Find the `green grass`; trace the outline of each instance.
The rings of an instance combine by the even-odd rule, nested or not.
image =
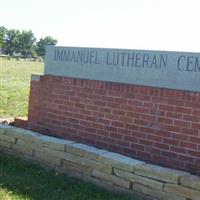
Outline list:
[[[8,156],[1,154],[0,157],[0,199],[3,200],[128,200],[128,197],[116,195],[109,192],[103,189],[97,187],[89,183],[84,183],[80,180],[61,175],[55,172],[48,172],[41,168],[31,164],[29,164],[16,158]],[[134,200],[133,198],[130,199]]]
[[[12,117],[19,116],[26,116],[28,111],[28,100],[31,74],[42,74],[43,72],[43,66],[44,66],[43,62],[23,61],[18,61],[15,59],[7,60],[9,59],[5,58],[0,57],[0,118]]]

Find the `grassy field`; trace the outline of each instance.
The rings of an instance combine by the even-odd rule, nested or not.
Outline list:
[[[22,161],[18,159],[0,154],[0,199],[3,200],[128,200],[128,198],[110,193],[89,183],[84,183],[80,180],[71,178],[54,172],[47,172],[40,168]],[[133,198],[130,199],[134,200]]]
[[[43,66],[44,66],[43,62],[23,61],[18,61],[15,59],[9,60],[5,58],[0,57],[0,118],[3,118],[17,116],[25,116],[27,115],[28,105],[28,97],[29,93],[30,83],[31,74],[35,73],[36,74],[42,74],[43,72]]]

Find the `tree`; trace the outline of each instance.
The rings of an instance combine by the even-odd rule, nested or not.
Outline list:
[[[0,49],[3,47],[6,33],[7,33],[7,29],[3,26],[1,26],[0,29]]]
[[[45,47],[48,45],[55,45],[57,44],[57,40],[52,38],[51,36],[48,36],[43,39],[42,37],[39,41],[39,42],[36,43],[36,52],[38,56],[44,57],[45,53]]]
[[[53,37],[48,36],[43,39],[42,37],[39,42],[36,43],[36,38],[35,38],[33,33],[31,30],[27,31],[23,30],[22,32],[18,30],[13,29],[7,30],[5,27],[1,26],[0,29],[0,51],[2,51],[2,49],[5,54],[12,56],[17,56],[15,55],[21,56],[25,58],[30,57],[35,57],[40,56],[44,57],[45,51],[45,46],[48,45],[56,45],[57,41],[58,40],[51,38]]]
[[[35,39],[34,35],[31,30],[29,31],[22,31],[22,32],[19,37],[19,44],[17,48],[17,52],[21,54],[24,58],[28,57],[32,57],[34,53],[35,49],[34,48],[34,44],[36,41],[36,37]]]
[[[13,56],[15,52],[16,53],[17,53],[19,48],[18,49],[19,45],[19,40],[20,32],[21,31],[12,29],[7,31],[3,45],[3,50],[4,48],[5,53],[11,56]]]

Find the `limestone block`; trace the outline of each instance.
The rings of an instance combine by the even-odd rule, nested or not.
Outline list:
[[[33,142],[38,146],[52,149],[60,151],[64,151],[65,149],[65,145],[67,145],[75,143],[75,142],[68,140],[66,140],[58,138],[57,138],[43,135],[39,137],[38,138],[37,136]]]
[[[92,170],[92,176],[103,180],[106,181],[112,182],[115,185],[121,186],[121,187],[129,189],[130,187],[130,181],[120,178],[116,176],[107,174],[99,171],[97,170]]]
[[[13,150],[22,154],[28,155],[29,156],[33,156],[33,149],[31,148],[26,147],[23,145],[17,144],[13,144],[12,147]]]
[[[53,166],[57,165],[59,166],[61,163],[61,159],[54,154],[48,151],[44,151],[36,150],[34,152],[34,156],[36,159],[37,160],[41,163],[47,163],[45,164],[55,167]]]
[[[91,174],[92,169],[84,165],[78,164],[80,163],[76,163],[69,161],[63,161],[63,164],[62,166],[66,171],[67,169],[68,173],[74,172],[79,173],[83,175],[87,175],[90,176]]]
[[[11,137],[7,135],[2,134],[1,136],[0,134],[0,140],[12,143],[15,143],[16,139],[15,137]]]
[[[98,160],[99,156],[107,152],[106,150],[97,149],[97,148],[87,145],[78,143],[73,143],[75,144],[66,145],[65,147],[65,151],[69,153],[84,157],[88,157],[86,158],[91,159]]]
[[[24,155],[23,155],[22,159],[32,164],[38,165],[38,162],[35,157]]]
[[[165,191],[169,193],[175,194],[175,195],[179,196],[193,200],[200,200],[200,191],[194,190],[189,188],[174,184],[165,184],[164,188],[164,192]]]
[[[143,177],[137,175],[132,173],[126,172],[122,170],[114,168],[114,174],[119,177],[126,179],[134,183],[139,183],[146,186],[156,189],[161,191],[163,188],[163,184],[164,186],[163,182],[161,182],[150,179]]]
[[[83,176],[83,180],[90,182],[100,187],[107,189],[113,187],[113,183],[108,181],[101,180],[97,178],[89,176]]]
[[[11,148],[11,143],[1,140],[0,141],[0,149],[3,148],[1,149],[7,148]]]
[[[200,176],[188,175],[181,177],[180,180],[180,184],[187,187],[192,188],[193,188],[200,191]]]
[[[158,180],[171,183],[178,183],[178,181],[180,177],[185,175],[188,174],[188,173],[181,171],[168,168],[158,166],[149,164],[142,164],[144,165],[136,166],[135,168],[135,172],[138,176],[139,175],[147,177]]]
[[[186,198],[182,197],[180,197],[174,194],[170,194],[162,191],[151,188],[138,183],[133,183],[133,190],[142,194],[148,195],[155,198],[155,199],[162,200],[186,200]]]
[[[81,179],[83,178],[83,174],[75,171],[71,171],[64,168],[62,167],[64,166],[55,166],[54,170],[59,173],[64,174],[65,174],[70,177]]]
[[[129,157],[118,154],[116,153],[108,152],[106,153],[101,155],[98,160],[99,161],[103,163],[109,164],[114,167],[127,171],[132,172],[134,172],[134,170],[136,166],[139,166],[145,162],[142,162],[138,160],[130,158]]]
[[[15,137],[21,139],[25,141],[33,142],[33,140],[37,137],[41,136],[41,134],[35,132],[20,128],[12,127],[8,128],[6,130],[6,135]]]
[[[16,141],[16,145],[24,146],[25,150],[27,148],[31,149],[29,148],[33,149],[38,148],[30,141],[25,141],[22,139],[17,139]]]
[[[0,135],[5,134],[6,134],[6,129],[9,129],[13,127],[8,125],[2,124],[0,124]]]
[[[89,167],[89,168],[96,169],[105,173],[110,174],[112,173],[112,166],[108,164],[101,163],[94,160],[92,160],[88,158],[75,155],[65,152],[61,153],[57,156],[61,156],[59,157],[64,160],[71,161],[78,164]]]

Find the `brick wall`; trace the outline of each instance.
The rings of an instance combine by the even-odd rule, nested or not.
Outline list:
[[[62,77],[48,76],[44,75],[37,79],[32,79],[29,106],[28,125],[30,129],[42,132],[46,134],[73,140],[109,150],[142,160],[178,169],[189,171],[200,175],[200,93],[148,87],[98,81],[77,79]]]

